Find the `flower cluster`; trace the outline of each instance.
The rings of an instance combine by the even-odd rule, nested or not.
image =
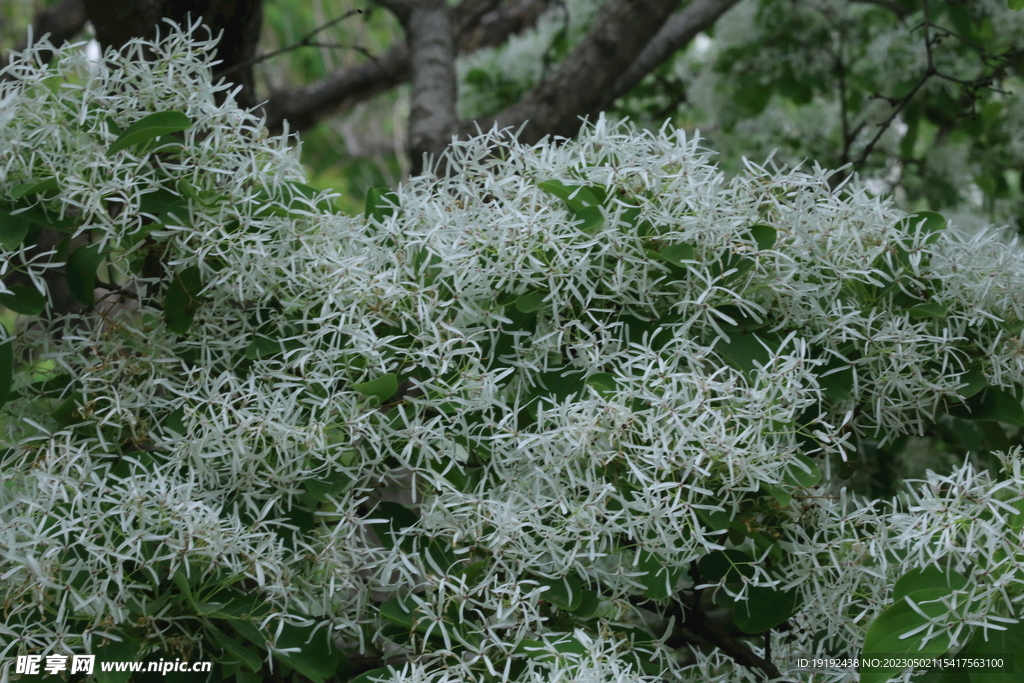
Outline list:
[[[921,430],[943,410],[972,411],[971,396],[1011,398],[1024,381],[1024,268],[1019,249],[989,233],[962,237],[933,214],[905,215],[853,185],[833,190],[826,171],[788,172],[753,164],[728,183],[696,140],[674,129],[642,134],[601,120],[566,144],[521,145],[506,132],[492,131],[451,146],[447,176],[414,178],[393,193],[371,192],[365,216],[337,215],[328,196],[304,186],[296,152],[230,103],[216,106],[206,65],[209,47],[174,32],[142,62],[137,41],[112,63],[90,65],[74,46],[58,49],[55,69],[36,65],[31,51],[7,68],[18,80],[0,85],[0,179],[1,215],[48,220],[103,258],[101,288],[136,292],[131,307],[60,309],[50,271],[63,267],[72,286],[81,262],[24,238],[0,241],[4,274],[24,276],[48,300],[45,310],[6,333],[15,350],[15,383],[0,418],[4,486],[0,488],[0,653],[103,652],[111,641],[130,644],[139,659],[160,652],[287,664],[315,681],[333,675],[310,650],[373,654],[401,681],[494,680],[639,681],[670,671],[681,680],[734,682],[756,677],[673,621],[671,606],[702,609],[680,597],[716,591],[739,613],[766,595],[791,601],[793,623],[782,652],[856,651],[896,577],[940,561],[991,580],[971,593],[951,632],[961,644],[976,626],[1012,617],[1021,576],[1005,562],[1024,553],[1024,536],[997,536],[994,531],[1024,493],[1019,452],[1006,456],[1007,478],[998,486],[968,467],[932,480],[887,517],[837,486],[834,468],[848,458],[856,438],[891,439]],[[118,143],[153,111],[181,112],[192,124],[170,148]],[[724,557],[751,571],[714,571]]]

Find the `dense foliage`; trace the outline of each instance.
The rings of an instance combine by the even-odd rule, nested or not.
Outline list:
[[[1016,622],[1024,581],[1024,454],[1008,445],[1002,425],[1024,425],[1024,264],[1019,246],[993,231],[962,232],[935,213],[906,214],[851,181],[837,187],[827,170],[785,171],[752,163],[728,181],[696,139],[670,127],[646,134],[600,120],[563,145],[522,146],[508,132],[492,131],[452,147],[447,177],[415,177],[395,191],[370,191],[363,216],[340,214],[329,195],[307,188],[297,154],[230,103],[215,105],[204,48],[173,33],[150,64],[127,52],[111,64],[93,64],[71,46],[48,69],[29,56],[13,65],[19,80],[0,84],[0,264],[29,283],[3,288],[0,303],[22,315],[1,344],[0,577],[4,679],[16,654],[96,653],[100,659],[211,659],[220,676],[411,681],[742,681],[794,670],[796,655],[1024,653],[1024,627]],[[884,446],[947,419],[976,423],[996,455],[992,469],[965,461],[891,499],[864,498],[845,487],[851,453],[862,440]],[[50,287],[55,277],[68,286],[81,308],[61,310]],[[855,668],[825,668],[821,680],[856,681]],[[52,251],[35,248],[47,229],[68,236]],[[898,673],[882,669],[861,672],[865,682]],[[973,682],[1001,680],[991,671],[969,675]]]

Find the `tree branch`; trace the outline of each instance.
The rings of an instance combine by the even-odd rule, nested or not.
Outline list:
[[[496,116],[475,122],[466,122],[461,127],[460,134],[467,136],[473,135],[477,128],[487,129],[496,123],[499,128],[523,128],[518,139],[528,144],[536,142],[548,134],[569,138],[575,136],[580,127],[579,117],[594,115],[604,107],[619,75],[630,66],[665,23],[679,0],[609,0],[602,8],[594,26],[553,74],[521,100]]]
[[[375,96],[409,80],[412,75],[408,46],[400,43],[374,60],[335,72],[326,78],[307,86],[274,92],[263,106],[267,129],[274,134],[281,133],[285,119],[291,130],[305,130],[315,125],[321,120]],[[501,44],[511,35],[533,25],[548,5],[549,0],[513,0],[502,5],[495,0],[465,0],[452,10],[451,23],[457,30],[459,52],[465,53],[489,46]]]
[[[720,16],[737,4],[740,0],[695,0],[679,11],[671,15],[655,36],[647,45],[622,76],[618,78],[613,86],[609,104],[633,88],[649,73],[679,50],[687,45],[701,32],[706,30],[714,24]]]
[[[455,43],[446,0],[376,0],[395,14],[404,28],[410,54],[414,56],[412,64],[412,92],[409,121],[409,141],[413,175],[417,175],[424,169],[424,155],[437,156],[447,147],[457,130],[458,121],[456,111],[457,88],[455,66]]]

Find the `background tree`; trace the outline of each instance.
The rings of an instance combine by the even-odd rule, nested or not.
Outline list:
[[[464,133],[495,123],[515,127],[529,121],[523,140],[535,140],[548,133],[572,137],[582,117],[605,109],[655,127],[670,116],[677,125],[701,129],[729,158],[726,167],[777,149],[779,163],[793,164],[808,160],[832,166],[847,164],[909,207],[938,209],[965,208],[965,214],[1017,225],[1021,206],[1019,150],[1021,19],[1001,1],[895,0],[891,2],[840,2],[832,0],[696,0],[667,15],[675,6],[580,0],[549,5],[547,0],[468,0],[451,8],[450,22],[417,22],[413,33],[401,38],[402,5],[392,3],[395,14],[334,23],[312,37],[308,33],[357,7],[349,2],[276,2],[267,3],[269,22],[263,37],[265,53],[298,42],[313,47],[262,64],[260,93],[272,132],[287,118],[291,130],[309,130],[323,120],[329,123],[306,137],[319,149],[307,156],[336,180],[355,181],[368,171],[379,181],[400,177],[424,150],[441,150],[453,132]],[[221,73],[251,56],[254,19],[229,26],[229,16],[256,17],[260,3],[197,3],[217,26],[227,26],[233,54],[221,53]],[[100,42],[117,42],[116,35],[144,33],[157,4],[123,0],[94,6]],[[34,33],[51,32],[57,44],[78,34],[86,17],[79,0],[61,0],[35,15]],[[433,65],[416,78],[416,104],[407,121],[391,131],[393,116],[377,116],[396,104],[403,122],[406,95],[388,95],[414,76],[410,64]],[[5,2],[7,41],[24,45],[27,2]],[[180,15],[192,8],[190,3],[169,3]],[[377,161],[369,167],[351,160],[367,156]],[[452,45],[429,58],[430,51],[450,40]],[[243,23],[252,35],[239,40]],[[117,19],[147,16],[141,23]],[[409,143],[406,128],[419,131]]]

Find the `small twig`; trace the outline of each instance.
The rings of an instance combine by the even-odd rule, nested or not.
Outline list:
[[[340,16],[313,30],[294,44],[245,61],[217,73],[218,77],[224,77],[235,72],[255,65],[284,53],[303,47],[336,47],[352,49],[358,51],[372,61],[376,61],[376,57],[367,50],[359,46],[320,43],[313,40],[317,34],[346,19],[356,14],[364,14],[364,9],[353,9]]]

